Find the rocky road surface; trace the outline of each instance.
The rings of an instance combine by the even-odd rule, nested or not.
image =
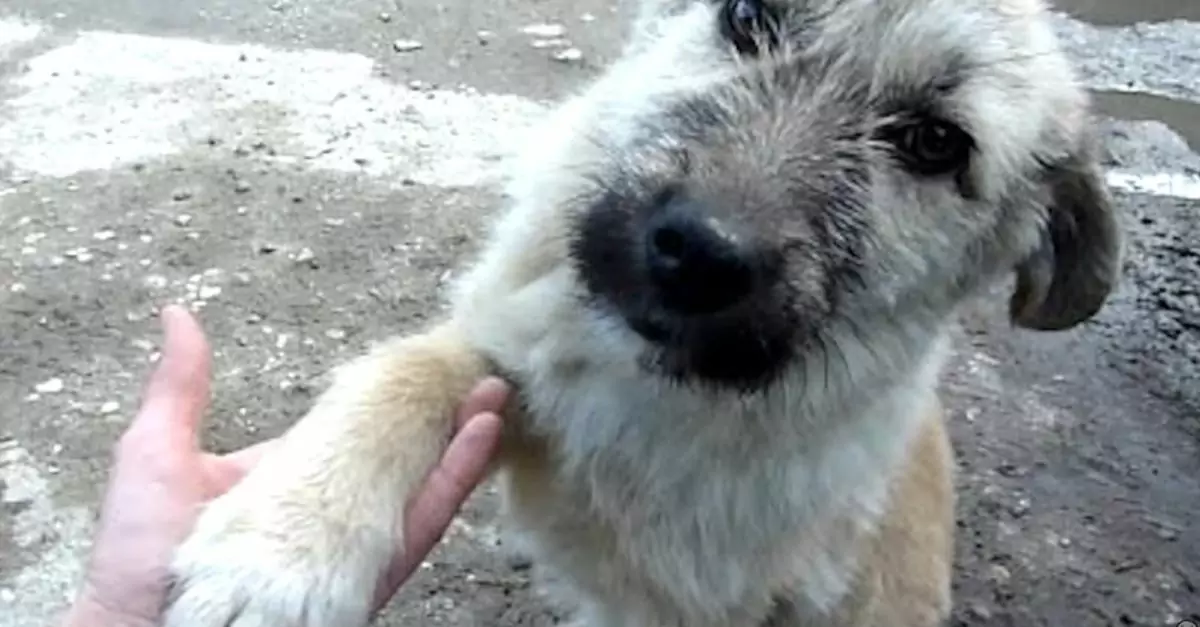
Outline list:
[[[130,418],[159,340],[155,309],[165,302],[186,302],[200,314],[216,351],[214,401],[206,441],[224,451],[279,433],[311,403],[328,368],[389,334],[406,331],[437,311],[441,287],[478,242],[482,226],[499,204],[494,179],[499,162],[549,102],[589,79],[614,51],[622,11],[602,0],[458,0],[393,3],[383,0],[282,0],[260,3],[202,0],[187,3],[8,0],[0,15],[0,627],[34,627],[53,623],[77,583],[112,442]],[[970,317],[945,386],[951,400],[961,490],[956,624],[984,627],[1167,625],[1200,620],[1200,279],[1200,155],[1200,7],[1176,1],[1073,0],[1064,5],[1061,30],[1100,99],[1110,154],[1107,165],[1132,239],[1126,279],[1110,307],[1088,327],[1063,335],[1014,333],[986,306]],[[529,581],[529,565],[509,553],[494,520],[495,494],[480,490],[445,541],[383,617],[381,625],[536,626],[557,624],[559,613]]]

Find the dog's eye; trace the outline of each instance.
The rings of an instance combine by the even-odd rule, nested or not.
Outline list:
[[[949,173],[961,169],[968,161],[973,144],[972,138],[958,126],[944,120],[926,119],[904,126],[893,136],[899,149],[912,169],[921,174],[931,176]]]
[[[722,14],[723,30],[724,36],[731,41],[740,53],[746,55],[757,54],[764,38],[769,39],[772,35],[770,31],[770,16],[763,0],[726,0]]]

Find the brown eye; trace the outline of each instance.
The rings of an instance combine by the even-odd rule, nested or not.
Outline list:
[[[746,55],[757,54],[763,37],[770,37],[769,16],[763,0],[726,0],[722,14],[723,34],[737,49],[740,53]]]
[[[894,136],[897,147],[913,170],[923,175],[932,176],[949,173],[960,169],[967,164],[973,144],[971,137],[956,125],[942,120],[928,119],[905,126]]]

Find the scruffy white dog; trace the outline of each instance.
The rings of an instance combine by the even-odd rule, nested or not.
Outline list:
[[[510,182],[513,200],[475,264],[460,282],[449,316],[425,332],[392,340],[347,366],[277,451],[231,493],[211,504],[177,557],[168,627],[351,626],[366,623],[374,586],[395,541],[393,527],[406,498],[445,448],[454,407],[480,376],[499,372],[518,385],[521,405],[509,416],[499,461],[509,517],[579,606],[579,622],[590,627],[932,627],[949,617],[954,518],[952,459],[935,386],[959,306],[1015,274],[1010,316],[1021,327],[1051,331],[1075,326],[1098,312],[1117,280],[1121,247],[1117,223],[1093,150],[1088,104],[1037,0],[643,0],[624,54],[594,85],[556,110]]]

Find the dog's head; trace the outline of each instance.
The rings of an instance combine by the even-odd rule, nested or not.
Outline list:
[[[1095,315],[1116,282],[1120,246],[1116,222],[1092,146],[1086,92],[1078,86],[1038,0],[646,0],[626,54],[577,106],[571,128],[580,138],[566,168],[573,181],[571,199],[551,213],[572,244],[565,249],[588,296],[588,306],[620,320],[642,338],[645,358],[661,375],[755,389],[768,383],[799,355],[823,349],[834,333],[871,334],[916,321],[939,325],[963,299],[1016,271],[1010,314],[1017,325],[1036,330],[1067,329]]]

